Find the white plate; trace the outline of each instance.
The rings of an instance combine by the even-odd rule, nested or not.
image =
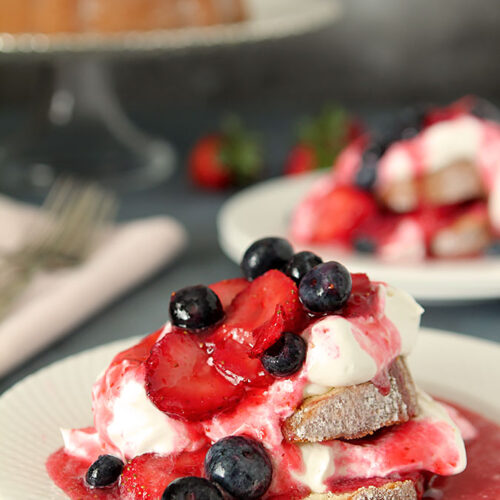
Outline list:
[[[249,17],[247,21],[223,25],[142,32],[131,32],[115,34],[99,34],[93,33],[44,35],[46,34],[18,34],[0,33],[0,53],[26,53],[31,54],[65,52],[140,51],[184,49],[194,47],[204,47],[249,42],[268,39],[275,39],[298,34],[317,29],[334,21],[340,14],[340,6],[336,0],[254,0],[247,0]]]
[[[55,500],[66,498],[52,483],[46,474],[44,464],[48,455],[62,445],[59,427],[84,427],[92,424],[90,397],[91,385],[97,376],[107,365],[116,353],[132,344],[136,339],[128,339],[96,348],[65,359],[46,368],[20,382],[0,398],[0,499],[5,500]],[[437,396],[443,397],[476,410],[500,423],[500,399],[496,397],[500,383],[500,344],[461,335],[434,330],[423,329],[416,349],[410,359],[410,366],[417,381],[427,390]]]
[[[339,260],[354,272],[365,272],[373,279],[387,282],[406,290],[418,299],[425,302],[488,299],[500,297],[500,258],[494,256],[471,259],[440,261],[436,260],[412,264],[395,264],[383,262],[372,257],[353,254],[343,254],[328,246],[306,245],[293,244],[297,250],[306,249],[314,251],[327,260]],[[289,224],[292,212],[318,177],[318,173],[291,177],[284,177],[267,181],[245,189],[228,200],[219,213],[218,220],[219,241],[223,250],[230,258],[239,263],[247,247],[254,241],[265,236],[281,236],[289,239]]]

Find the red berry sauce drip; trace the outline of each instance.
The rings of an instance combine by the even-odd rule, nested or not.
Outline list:
[[[445,403],[453,407],[474,426],[478,433],[476,437],[466,442],[467,460],[467,466],[464,472],[456,476],[450,477],[435,476],[430,479],[428,497],[430,499],[477,500],[499,500],[500,493],[500,425],[476,413],[458,405],[447,402]]]
[[[459,475],[448,477],[437,476],[427,477],[427,489],[426,498],[433,499],[476,500],[498,500],[500,496],[500,477],[498,473],[500,469],[500,426],[478,414],[455,404],[446,403],[457,409],[478,431],[477,436],[466,443],[468,462],[466,470]],[[46,463],[47,472],[56,485],[60,488],[72,499],[116,500],[121,498],[118,486],[103,490],[89,489],[85,484],[83,479],[90,462],[69,455],[61,448],[51,455]],[[200,450],[199,454],[183,453],[177,456],[174,462],[169,458],[171,466],[156,474],[162,486],[176,478],[185,475],[187,465],[193,470],[202,470],[205,450]],[[282,487],[281,491],[274,491],[263,498],[267,500],[297,500],[305,497],[308,492],[304,487],[288,483],[285,475],[277,478]],[[387,478],[354,478],[347,481],[333,481],[328,484],[329,492],[340,493],[364,486],[372,485],[377,486],[387,482]],[[409,479],[415,481],[419,489],[422,476],[417,473],[390,476],[393,481]],[[288,468],[296,468],[293,458],[293,453],[286,453],[286,457],[291,457],[291,463],[283,460],[282,468],[273,473],[280,475]]]
[[[68,454],[61,448],[50,456],[46,463],[46,468],[49,475],[56,485],[68,495],[71,499],[78,500],[84,499],[109,500],[120,500],[120,496],[117,487],[102,489],[92,489],[87,486],[85,482],[85,477],[87,470],[91,464],[86,460],[77,458]]]

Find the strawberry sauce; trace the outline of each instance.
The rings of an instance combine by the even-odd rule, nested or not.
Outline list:
[[[459,475],[450,477],[432,476],[429,480],[424,499],[447,500],[498,500],[500,496],[500,426],[476,413],[456,405],[451,405],[478,430],[477,436],[466,443],[468,462],[466,470]],[[60,488],[73,500],[81,499],[114,500],[120,499],[118,487],[100,490],[90,489],[84,485],[84,477],[90,462],[66,454],[65,450],[61,449],[51,455],[46,462],[47,472],[56,485]],[[331,482],[329,491],[340,493],[354,487],[360,487],[370,485],[381,485],[387,479],[381,478],[355,479],[338,482]],[[282,492],[275,495],[267,495],[263,498],[271,500],[285,499],[292,500],[303,498],[308,494],[307,490],[296,485],[291,486],[289,491],[282,485]],[[409,474],[411,475],[395,476],[392,480],[405,479],[420,480],[420,474]],[[287,480],[288,474],[282,476],[283,470],[274,472],[278,479]],[[286,453],[287,458],[296,463],[295,453]],[[295,463],[288,464],[285,460],[283,466],[290,465],[295,468]]]
[[[447,403],[454,408],[473,425],[477,432],[477,437],[466,442],[467,458],[468,462],[465,471],[457,476],[449,477],[435,476],[430,479],[428,490],[424,498],[439,500],[443,499],[458,500],[498,500],[500,496],[500,426],[478,414],[458,405]]]

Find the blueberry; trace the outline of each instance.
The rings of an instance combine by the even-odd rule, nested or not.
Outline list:
[[[359,188],[367,191],[371,191],[375,184],[377,177],[377,170],[378,160],[380,157],[380,150],[377,146],[373,146],[367,149],[366,149],[361,158],[361,163],[359,169],[356,174],[355,181],[355,185]]]
[[[399,131],[399,135],[401,139],[409,139],[414,137],[421,131],[424,117],[427,111],[427,106],[418,105],[404,108],[397,114],[396,121],[396,126]]]
[[[353,244],[355,250],[361,253],[366,253],[370,254],[376,252],[376,242],[372,238],[365,236],[359,236],[354,239]]]
[[[488,100],[480,98],[476,98],[471,110],[472,114],[479,118],[487,120],[500,122],[500,109]]]
[[[223,307],[217,295],[209,288],[202,285],[197,285],[181,289],[173,293],[171,297],[169,309],[172,322],[175,326],[190,329],[202,329],[213,325],[222,319],[224,315]]]
[[[310,270],[317,265],[323,262],[321,258],[315,254],[309,251],[303,251],[295,254],[290,260],[285,269],[285,273],[298,285],[303,276]]]
[[[328,313],[336,311],[345,305],[350,295],[352,287],[352,282],[350,273],[343,265],[335,261],[331,261],[317,266],[310,271],[303,277],[299,286],[299,297],[304,306],[310,311],[316,313]]]
[[[285,377],[297,372],[301,367],[305,359],[307,350],[307,344],[301,336],[290,332],[284,332],[278,341],[265,351],[261,358],[261,362],[267,372],[277,377]]]
[[[491,244],[485,251],[486,255],[500,255],[500,240]]]
[[[94,488],[101,488],[110,486],[117,481],[121,474],[124,466],[124,464],[119,458],[109,455],[101,455],[89,468],[86,474],[86,481],[88,485]]]
[[[175,479],[165,490],[162,496],[161,500],[223,500],[223,496],[216,486],[206,479],[192,476]]]
[[[251,438],[243,436],[230,436],[217,441],[209,450],[205,459],[205,471],[209,479],[219,484],[224,490],[237,499],[257,499],[264,495],[270,485],[272,477],[272,467],[270,458],[262,445],[257,441]]]
[[[293,249],[289,242],[285,239],[273,237],[267,237],[254,242],[246,251],[241,262],[241,267],[246,278],[251,281],[271,269],[283,270],[287,263],[293,257]]]

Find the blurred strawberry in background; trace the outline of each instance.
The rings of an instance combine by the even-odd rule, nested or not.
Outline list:
[[[232,116],[224,120],[220,131],[203,136],[196,142],[191,151],[188,162],[189,175],[193,182],[200,187],[207,189],[219,190],[235,186],[241,186],[251,183],[260,177],[263,165],[262,150],[261,144],[255,134],[244,129],[238,117]]]
[[[349,143],[362,134],[362,126],[358,121],[349,116],[347,112],[341,108],[329,105],[319,115],[306,121],[299,127],[298,140],[289,153],[284,168],[285,175],[293,175],[331,166],[340,151]]]

